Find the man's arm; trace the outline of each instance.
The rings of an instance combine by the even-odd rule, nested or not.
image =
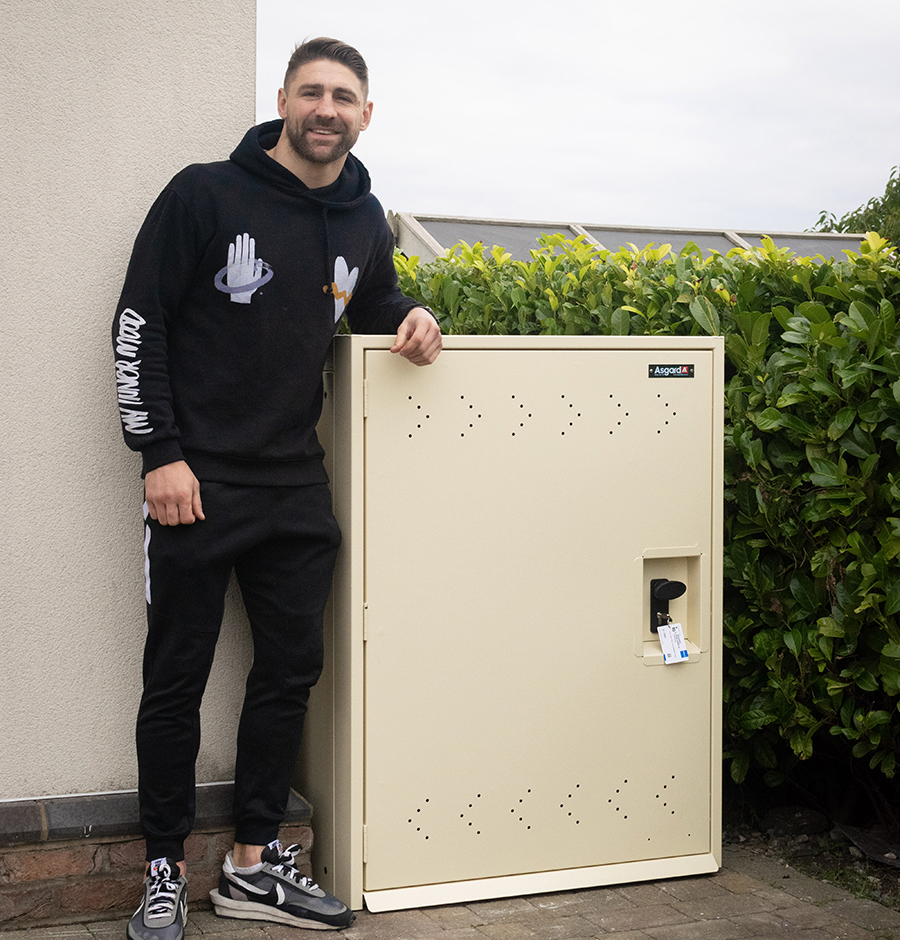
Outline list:
[[[346,312],[352,331],[362,333],[387,333],[396,331],[396,337],[390,352],[399,354],[419,366],[433,363],[442,349],[440,329],[435,317],[414,299],[404,295],[399,286],[394,260],[395,242],[380,205],[373,197],[373,216],[371,237],[375,240],[373,261],[366,271],[364,280],[357,288],[347,306]]]
[[[411,310],[399,326],[394,344],[390,349],[390,353],[397,353],[418,366],[428,365],[434,362],[442,349],[442,339],[440,329],[434,316],[427,310],[421,307],[416,307]]]
[[[151,518],[163,525],[191,524],[196,520],[205,520],[200,494],[199,482],[183,459],[157,468],[145,474],[145,498]]]
[[[194,275],[197,261],[197,237],[192,218],[178,196],[168,186],[151,208],[137,236],[112,328],[118,400],[125,442],[131,449],[141,453],[144,473],[183,459],[180,443],[180,433],[175,420],[169,376],[168,328],[170,319],[175,316]]]
[[[168,320],[177,310],[196,265],[194,220],[180,200],[168,186],[154,203],[136,239],[113,328],[113,340],[119,404],[126,445],[142,454],[146,500],[149,516],[163,525],[189,524],[204,519],[198,481],[182,457],[168,377]]]

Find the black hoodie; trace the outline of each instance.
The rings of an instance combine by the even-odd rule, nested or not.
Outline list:
[[[336,182],[313,191],[265,152],[276,144],[282,125],[280,119],[251,129],[227,161],[189,167],[175,176],[153,205],[137,237],[113,327],[118,397],[126,444],[142,453],[144,472],[184,458],[199,479],[255,485],[303,485],[326,480],[315,430],[322,404],[322,373],[326,354],[344,308],[354,332],[393,333],[416,302],[401,294],[392,260],[394,241],[363,165],[350,153]]]

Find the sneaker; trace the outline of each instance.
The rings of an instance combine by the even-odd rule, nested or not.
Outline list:
[[[128,924],[127,933],[128,940],[183,940],[185,925],[187,921],[187,902],[186,879],[180,874],[177,861],[166,858],[152,860],[144,885],[144,898]]]
[[[356,919],[354,913],[338,899],[319,888],[317,884],[301,874],[294,864],[294,857],[300,849],[300,845],[291,845],[285,850],[277,839],[263,849],[261,863],[249,874],[236,871],[231,851],[227,854],[220,877],[218,889],[209,893],[218,916],[271,921],[309,929],[344,929]]]

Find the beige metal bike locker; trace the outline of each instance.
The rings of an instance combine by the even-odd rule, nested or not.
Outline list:
[[[316,878],[355,907],[378,911],[715,872],[720,863],[721,561],[723,346],[720,337],[448,337],[436,364],[420,369],[389,352],[392,337],[338,336],[334,347],[332,486],[345,540],[336,577],[325,672],[310,705],[301,786],[314,807]],[[683,626],[689,657],[667,666],[651,624],[651,580],[680,580],[687,590],[670,604],[669,616]]]

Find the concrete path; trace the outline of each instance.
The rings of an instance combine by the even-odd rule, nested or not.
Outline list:
[[[209,912],[191,914],[185,940],[302,940],[332,936],[346,940],[591,940],[615,936],[619,940],[741,940],[747,938],[782,940],[900,940],[900,914],[873,902],[856,899],[847,892],[808,877],[778,862],[737,846],[725,846],[724,867],[718,874],[682,879],[383,914],[361,913],[352,927],[338,934],[220,918]],[[1,940],[122,940],[125,920],[72,926],[0,932]]]

